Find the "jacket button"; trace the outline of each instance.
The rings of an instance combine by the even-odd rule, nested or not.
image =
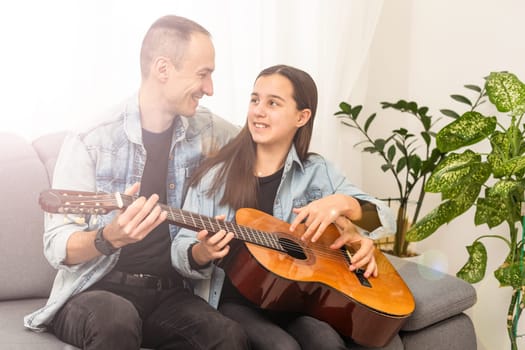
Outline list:
[[[175,190],[175,184],[171,183],[170,185],[169,183],[169,189],[173,190],[174,188]]]

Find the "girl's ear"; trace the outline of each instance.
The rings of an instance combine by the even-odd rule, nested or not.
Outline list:
[[[303,126],[308,122],[311,117],[311,110],[307,108],[304,109],[298,112],[298,117],[297,122],[296,124],[298,128]]]

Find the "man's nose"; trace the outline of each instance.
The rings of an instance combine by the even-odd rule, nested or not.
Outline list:
[[[203,83],[202,90],[206,95],[211,96],[213,95],[213,82],[211,76],[210,76],[205,79],[204,79]]]

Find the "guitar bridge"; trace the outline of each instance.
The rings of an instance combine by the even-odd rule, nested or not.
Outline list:
[[[355,269],[354,273],[361,285],[366,287],[371,288],[372,286],[369,280],[364,275],[365,270],[364,270],[360,268],[356,270]],[[343,250],[345,257],[347,260],[350,265],[352,256],[348,249],[345,247],[340,248]]]
[[[366,287],[371,288],[372,287],[369,280],[364,276],[364,270],[362,269],[356,269],[358,270],[354,271],[355,274],[361,284],[362,285]]]

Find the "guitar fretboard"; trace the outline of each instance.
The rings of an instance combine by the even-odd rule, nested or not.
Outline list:
[[[233,233],[236,239],[255,244],[278,251],[286,252],[286,250],[282,247],[277,234],[259,231],[246,226],[238,225],[232,222],[224,221],[186,211],[181,209],[174,208],[161,204],[161,208],[167,211],[168,215],[168,220],[180,226],[191,230],[198,231],[204,229],[211,233],[215,233],[221,230]]]

